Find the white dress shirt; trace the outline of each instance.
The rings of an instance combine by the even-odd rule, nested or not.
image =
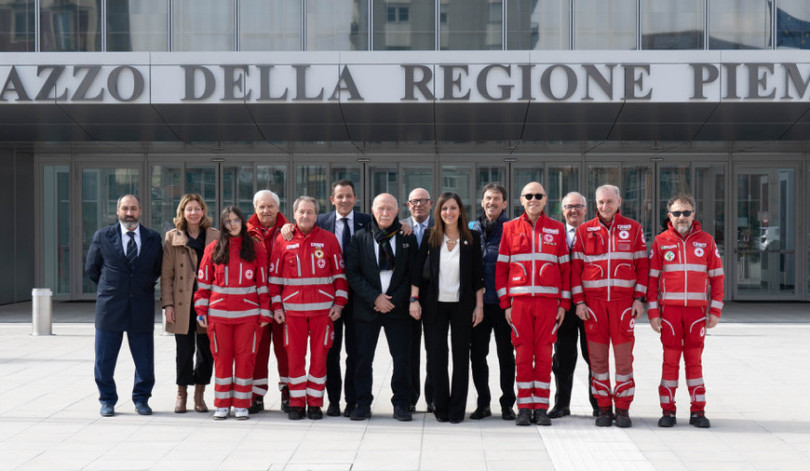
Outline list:
[[[390,285],[392,278],[393,274],[393,270],[380,270],[380,275],[381,289],[382,293],[386,293]],[[397,239],[399,236],[397,233],[390,241],[391,246],[393,255],[396,255]],[[374,247],[375,259],[379,266],[379,254],[380,246],[375,239],[374,243]]]
[[[134,232],[135,236],[134,237],[137,249],[137,253],[140,254],[141,248],[141,244],[140,225],[136,226],[136,228],[130,231],[119,222],[119,226],[121,230],[122,243],[124,255],[127,256],[127,246],[129,242],[128,232]]]
[[[439,282],[438,286],[439,290],[438,297],[438,302],[459,302],[460,277],[460,243],[456,244],[452,251],[448,250],[447,243],[449,239],[445,235],[440,252]]]
[[[336,210],[335,229],[335,235],[343,251],[348,250],[342,247],[344,224],[341,219],[348,219],[348,224],[350,232],[350,236],[353,235],[354,229],[353,219],[354,215],[354,211],[352,210],[349,215],[344,218]]]
[[[576,227],[572,226],[567,223],[565,224],[566,230],[566,236],[569,250],[570,249],[571,249],[573,245],[575,236],[576,234]]]

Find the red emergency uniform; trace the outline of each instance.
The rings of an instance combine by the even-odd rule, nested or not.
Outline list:
[[[615,403],[616,409],[628,409],[634,397],[633,361],[634,329],[635,321],[631,309],[634,298],[645,296],[649,264],[646,244],[641,226],[635,221],[625,217],[617,212],[610,226],[604,224],[599,217],[578,226],[572,250],[572,295],[575,303],[586,302],[590,317],[585,323],[592,376],[591,388],[600,408],[609,408]],[[609,371],[609,346],[612,341],[615,364],[615,389],[611,390]]]
[[[227,264],[215,264],[212,259],[218,241],[211,242],[205,249],[198,273],[198,289],[195,295],[195,307],[197,314],[207,316],[208,332],[215,365],[215,407],[220,408],[234,407],[239,408],[249,408],[252,396],[252,377],[256,351],[261,331],[259,323],[271,321],[266,269],[267,261],[264,247],[250,238],[244,241],[239,237],[230,237],[229,242],[229,260]],[[239,254],[242,243],[254,243],[256,258],[252,261],[242,260]]]
[[[551,377],[553,345],[556,340],[556,317],[558,306],[568,310],[571,302],[569,254],[564,225],[557,221],[547,218],[543,213],[533,225],[525,215],[504,224],[496,266],[495,283],[501,309],[512,308],[512,342],[515,347],[517,395],[518,408],[548,410],[549,390]]]
[[[283,342],[283,326],[272,321],[263,329],[257,352],[253,375],[253,399],[263,397],[268,391],[268,368],[271,340],[273,344],[279,377],[278,388],[282,392],[288,381],[288,363],[286,351]],[[277,216],[276,223],[272,228],[264,228],[259,221],[258,217],[255,213],[247,222],[248,232],[253,238],[263,244],[269,261],[272,256],[275,239],[282,226],[289,221],[279,212]]]
[[[659,386],[660,403],[663,410],[675,412],[675,393],[678,385],[680,357],[684,358],[687,387],[690,395],[692,412],[703,411],[705,407],[705,388],[702,371],[702,355],[704,344],[707,313],[720,316],[723,305],[724,287],[724,272],[720,255],[712,236],[702,230],[699,222],[693,221],[691,231],[684,237],[669,222],[669,229],[656,237],[652,247],[647,295],[649,305],[648,316],[651,320],[661,316],[661,339],[664,351],[661,382]]]
[[[318,407],[322,407],[326,376],[326,358],[334,339],[333,323],[328,314],[333,305],[345,306],[348,300],[348,285],[344,270],[344,262],[339,244],[333,233],[315,227],[305,236],[296,226],[292,240],[286,241],[279,235],[276,240],[270,266],[270,293],[273,312],[282,308],[286,316],[285,331],[285,345],[287,349],[289,368],[290,407]],[[309,376],[306,367],[307,342],[308,336],[310,356]]]

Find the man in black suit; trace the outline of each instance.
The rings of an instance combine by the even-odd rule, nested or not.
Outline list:
[[[115,367],[125,331],[136,369],[132,398],[139,415],[150,415],[152,411],[148,403],[155,380],[154,371],[154,360],[155,284],[161,273],[162,251],[162,240],[158,233],[140,225],[141,203],[135,195],[125,195],[119,198],[116,211],[120,223],[99,230],[95,233],[87,254],[85,270],[91,280],[98,284],[95,314],[95,380],[100,393],[101,415],[106,417],[114,415],[114,407],[118,399],[114,378]]]
[[[356,406],[357,399],[354,384],[354,374],[356,367],[356,343],[352,312],[354,306],[351,295],[341,316],[334,324],[334,342],[327,356],[327,372],[326,387],[329,403],[327,416],[341,416],[340,403],[342,380],[340,361],[344,329],[346,348],[345,396],[346,406],[343,416],[349,417]],[[318,215],[316,225],[320,228],[334,233],[341,247],[345,260],[347,260],[351,237],[354,233],[367,227],[372,219],[370,215],[353,211],[357,198],[353,182],[344,179],[333,183],[330,199],[337,211]]]
[[[357,406],[351,414],[351,420],[364,420],[371,416],[370,406],[373,399],[372,390],[372,365],[379,336],[380,328],[384,329],[393,363],[391,386],[393,393],[394,418],[400,421],[411,421],[412,417],[409,408],[412,393],[410,364],[411,346],[411,327],[409,309],[409,296],[411,288],[411,273],[414,267],[418,246],[414,235],[404,235],[397,217],[398,207],[396,198],[392,195],[384,193],[374,199],[372,210],[373,218],[370,227],[355,233],[352,239],[347,262],[346,272],[354,300],[354,325],[356,333],[357,367],[355,374],[355,387],[357,395]]]

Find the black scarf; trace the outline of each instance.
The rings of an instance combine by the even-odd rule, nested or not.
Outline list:
[[[396,216],[391,225],[386,229],[381,229],[377,224],[376,219],[372,219],[372,226],[374,238],[379,246],[379,252],[378,265],[380,270],[394,270],[395,264],[395,256],[390,242],[395,235],[400,230],[401,226]]]

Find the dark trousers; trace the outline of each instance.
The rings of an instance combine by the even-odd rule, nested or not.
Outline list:
[[[500,403],[502,409],[511,409],[515,403],[516,397],[514,389],[515,384],[515,362],[514,349],[511,339],[511,326],[506,322],[504,310],[500,309],[499,304],[484,304],[484,317],[480,324],[472,329],[471,352],[471,362],[473,381],[478,394],[477,407],[490,407],[491,397],[489,386],[489,370],[487,362],[492,332],[494,331],[500,372],[500,385],[502,393]]]
[[[372,366],[381,328],[384,329],[388,345],[389,352],[393,360],[393,373],[391,381],[391,388],[393,393],[392,402],[393,406],[401,406],[407,410],[411,396],[410,360],[411,354],[411,318],[391,318],[381,313],[375,321],[367,321],[355,320],[354,325],[356,333],[357,349],[357,367],[354,378],[357,397],[357,405],[370,406],[373,399],[372,390]]]
[[[420,369],[421,365],[422,339],[422,320],[410,319],[412,329],[411,340],[411,377],[412,393],[410,403],[415,406],[420,398],[421,373]],[[426,403],[429,405],[433,403],[433,387],[430,378],[430,370],[426,358],[426,374],[424,384],[424,392]]]
[[[427,349],[429,373],[432,381],[436,417],[459,421],[463,420],[466,406],[469,378],[470,352],[470,346],[472,327],[472,312],[461,312],[459,303],[448,303],[438,302],[434,320],[425,324],[425,336]],[[451,333],[450,337],[453,362],[452,382],[448,376],[448,350],[447,345],[448,329]]]
[[[197,333],[196,313],[192,311],[189,317],[189,326],[186,335],[175,334],[176,348],[176,385],[206,385],[210,383],[213,370],[213,360],[208,335]]]
[[[342,385],[345,386],[344,396],[347,405],[355,405],[357,400],[356,396],[354,375],[356,370],[356,334],[350,311],[352,305],[348,305],[343,309],[343,314],[334,324],[334,341],[327,355],[327,370],[326,389],[329,403],[340,403]],[[345,333],[346,362],[345,379],[341,374],[341,357],[344,331]]]
[[[114,371],[123,339],[124,332],[107,331],[96,329],[95,340],[95,351],[94,374],[99,393],[99,399],[101,403],[107,403],[116,404],[118,399],[114,377]],[[154,336],[152,331],[135,333],[127,331],[127,338],[131,354],[136,368],[132,396],[133,403],[146,403],[150,397],[155,382],[154,369]]]
[[[569,407],[571,397],[574,373],[577,361],[577,338],[579,334],[579,342],[582,355],[586,362],[590,366],[584,323],[576,314],[575,306],[565,313],[563,322],[557,331],[557,340],[554,347],[552,370],[554,375],[556,388],[555,399],[555,407]],[[598,406],[591,390],[591,375],[590,368],[588,368],[588,394],[593,410],[598,410]]]

